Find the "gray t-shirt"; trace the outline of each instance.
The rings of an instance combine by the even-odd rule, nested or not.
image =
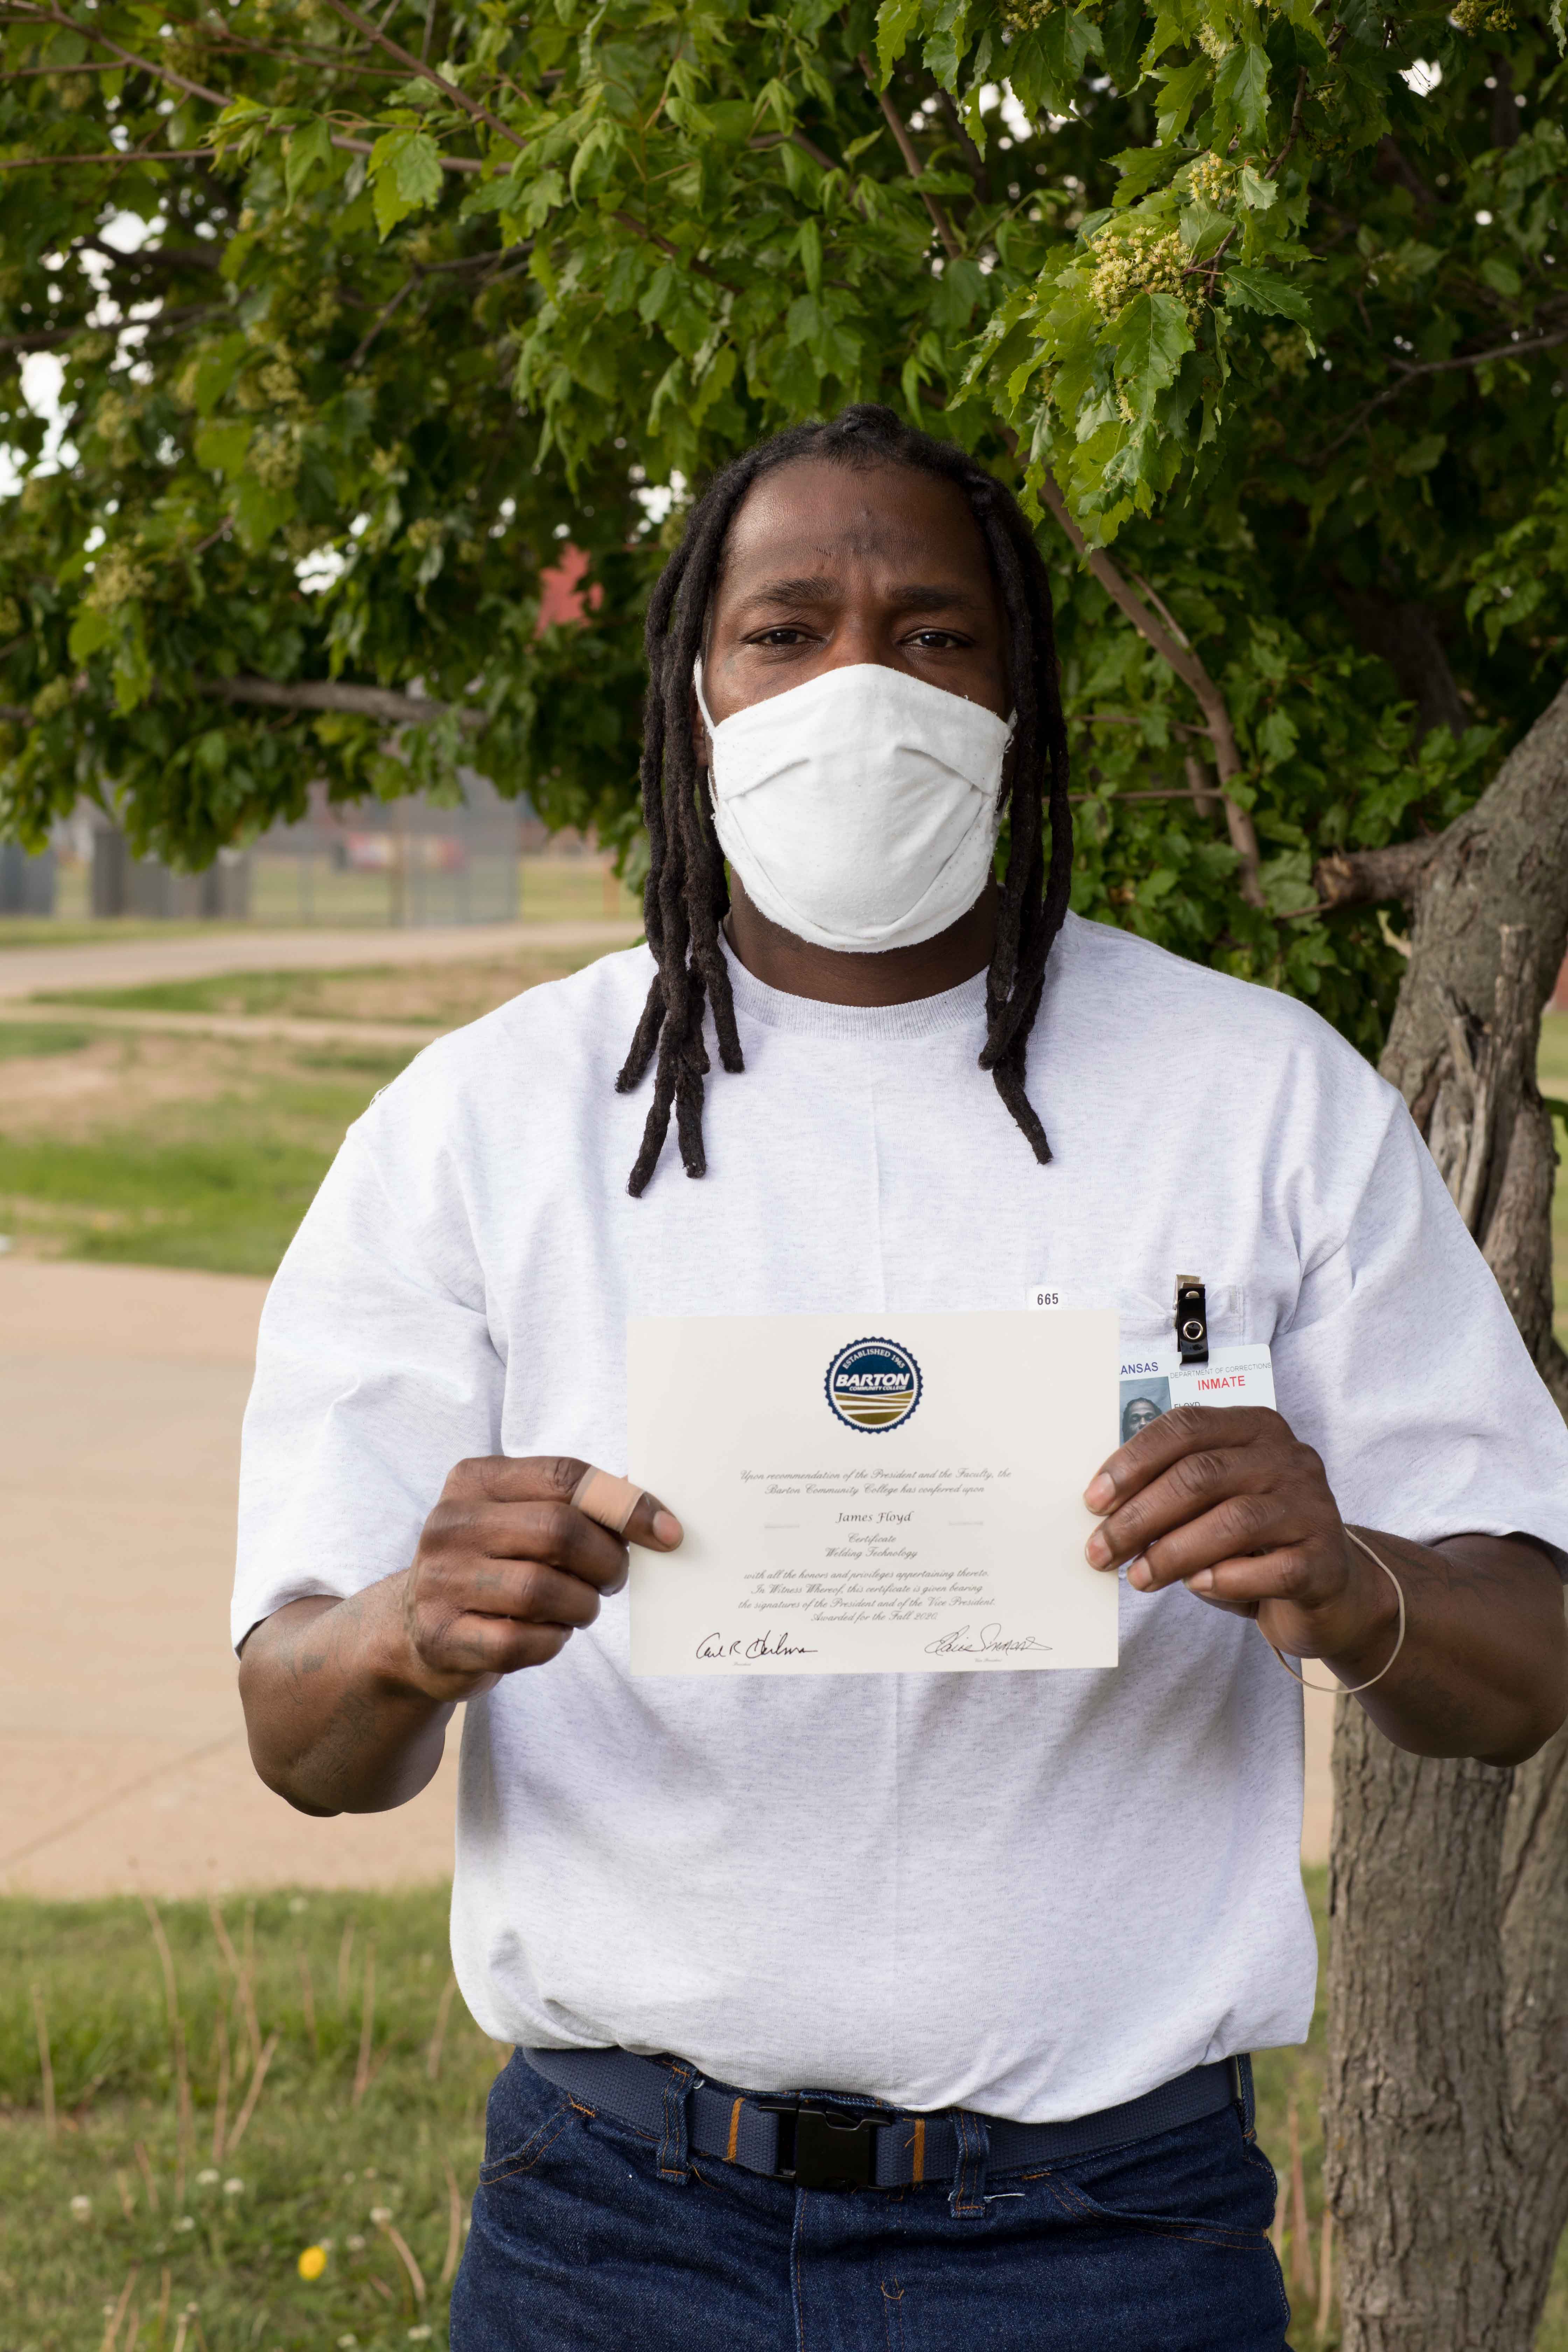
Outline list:
[[[1074,918],[1053,950],[1028,1076],[1056,1157],[1039,1167],[981,1069],[984,980],[918,1003],[865,1011],[777,993],[732,965],[745,1072],[708,1079],[706,1181],[688,1181],[671,1141],[645,1198],[626,1192],[649,1097],[613,1087],[653,969],[639,949],[528,993],[425,1052],[353,1128],[270,1289],[246,1432],[235,1636],[296,1596],[348,1593],[405,1566],[451,1465],[469,1454],[570,1453],[637,1475],[625,1457],[626,1316],[1014,1309],[1041,1284],[1070,1304],[1120,1303],[1126,1341],[1167,1333],[1177,1271],[1206,1279],[1215,1341],[1270,1341],[1280,1411],[1321,1455],[1344,1517],[1425,1541],[1462,1530],[1529,1533],[1568,1548],[1568,1436],[1397,1096],[1309,1008]],[[928,2110],[954,2104],[1026,2120],[1070,2116],[1131,2097],[1199,2062],[1305,2036],[1316,1955],[1298,1869],[1302,1742],[1300,1693],[1253,1626],[1177,1590],[1143,1597],[1122,1582],[1117,1670],[730,1680],[629,1679],[624,1593],[550,1665],[513,1675],[466,1708],[453,1908],[454,1962],[474,2016],[498,2040],[679,2053],[710,2077],[760,2089],[841,2088]]]

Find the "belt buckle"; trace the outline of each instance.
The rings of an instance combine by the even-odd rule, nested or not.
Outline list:
[[[876,2186],[877,2131],[889,2119],[881,2114],[852,2114],[795,2102],[756,2100],[755,2106],[778,2116],[778,2149],[774,2173],[800,2189],[844,2191]]]

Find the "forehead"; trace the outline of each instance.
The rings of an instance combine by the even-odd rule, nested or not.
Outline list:
[[[952,481],[913,468],[883,464],[860,467],[805,457],[773,468],[752,485],[731,523],[724,548],[720,595],[743,593],[762,576],[842,574],[857,569],[923,578],[942,576],[989,590],[991,575],[984,538],[963,492]]]

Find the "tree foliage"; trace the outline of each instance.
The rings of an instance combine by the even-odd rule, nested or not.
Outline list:
[[[1352,0],[890,0],[853,5],[397,0],[371,18],[342,0],[9,1],[0,36],[0,429],[19,469],[0,539],[0,824],[33,839],[82,793],[112,796],[137,843],[196,862],[300,807],[314,777],[338,797],[454,784],[463,761],[635,853],[639,610],[682,494],[761,431],[871,397],[959,437],[1025,488],[1055,572],[1079,801],[1077,903],[1200,958],[1307,994],[1372,1050],[1400,968],[1377,915],[1321,903],[1318,861],[1444,827],[1560,682],[1568,628],[1568,153],[1558,24],[1514,0],[1460,0],[1456,14]],[[540,577],[567,538],[590,556],[591,609],[582,626],[538,630]],[[57,426],[21,394],[52,358],[60,370]]]

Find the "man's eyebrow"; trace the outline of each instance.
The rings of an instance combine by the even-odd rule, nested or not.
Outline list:
[[[828,574],[778,579],[762,583],[737,598],[741,607],[769,606],[796,610],[803,605],[833,601],[841,592],[841,582]],[[888,601],[897,613],[943,611],[983,612],[982,601],[958,583],[909,583],[892,591]]]

